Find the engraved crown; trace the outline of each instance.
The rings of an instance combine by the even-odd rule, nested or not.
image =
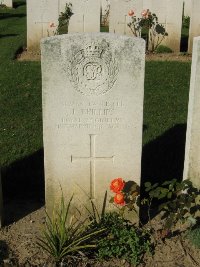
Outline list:
[[[97,44],[93,43],[89,45],[84,49],[85,55],[87,57],[100,57],[102,52],[102,50]]]

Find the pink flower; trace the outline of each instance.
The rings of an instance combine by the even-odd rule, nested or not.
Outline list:
[[[149,13],[149,9],[145,9],[147,10],[143,10],[141,14],[143,18],[148,18]]]
[[[54,23],[52,21],[49,25],[50,28],[55,27],[56,27]]]
[[[128,14],[129,16],[133,16],[134,14],[134,10],[132,9],[130,10],[129,10]]]

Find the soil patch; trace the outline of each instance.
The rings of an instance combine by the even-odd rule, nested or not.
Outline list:
[[[42,207],[14,223],[4,227],[0,231],[0,244],[1,254],[4,264],[0,266],[55,266],[50,259],[41,248],[36,245],[37,239],[40,235],[45,223],[45,208]],[[193,267],[200,266],[200,250],[194,248],[186,238],[185,239],[183,234],[159,242],[155,249],[154,255],[145,255],[144,262],[138,266],[140,267]],[[95,262],[94,260],[84,259],[82,263],[77,263],[72,266],[81,267],[131,267],[131,265],[121,260],[116,259],[108,262]]]

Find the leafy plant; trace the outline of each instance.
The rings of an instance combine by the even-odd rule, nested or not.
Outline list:
[[[66,3],[65,10],[66,11],[62,12],[61,13],[59,16],[58,23],[59,21],[57,32],[57,34],[69,33],[68,32],[69,21],[72,15],[73,15],[72,8],[72,4],[70,3]]]
[[[8,7],[4,4],[0,3],[0,8],[6,8]]]
[[[188,231],[187,237],[196,248],[200,249],[200,227],[199,224],[196,228],[189,230],[189,233]]]
[[[188,180],[185,180],[179,183],[176,179],[172,179],[174,180],[164,182],[160,187],[157,183],[153,185],[149,182],[146,182],[145,185],[146,189],[144,190],[149,193],[149,197],[143,200],[143,203],[147,203],[151,208],[152,199],[163,200],[165,201],[158,206],[158,210],[163,212],[162,218],[164,221],[164,229],[172,229],[179,222],[184,223],[188,221],[193,224],[197,223],[196,222],[196,213],[199,208],[199,196],[200,192],[197,188],[193,187],[192,182]]]
[[[102,208],[101,212],[99,212],[94,202],[90,198],[90,201],[92,209],[90,210],[86,207],[85,207],[88,212],[89,216],[89,218],[90,222],[94,225],[96,225],[100,224],[103,219],[105,215],[106,206],[107,198],[107,192],[106,190],[103,201]]]
[[[189,28],[190,22],[190,17],[188,16],[183,16],[182,25],[183,28]]]
[[[148,46],[147,44],[148,49],[152,52],[156,50],[163,40],[168,35],[163,25],[158,22],[158,18],[155,13],[151,13],[148,8],[147,10],[143,10],[141,14],[143,16],[140,18],[136,18],[138,17],[134,16],[134,11],[132,10],[128,13],[132,20],[131,22],[127,24],[134,36],[139,37],[141,37],[141,34],[143,30],[146,32],[147,36],[146,41],[147,39]]]
[[[97,244],[97,248],[98,250],[97,254],[100,259],[105,259],[114,258],[124,259],[129,262],[135,265],[139,264],[142,260],[142,258],[146,252],[151,252],[151,245],[150,236],[148,233],[144,232],[132,224],[128,221],[123,219],[118,213],[114,212],[105,214],[104,218],[99,225],[102,227],[106,227],[106,235],[99,240]]]
[[[68,256],[72,256],[84,250],[89,250],[95,248],[96,246],[94,242],[94,238],[105,230],[100,228],[97,230],[90,228],[89,229],[85,219],[85,221],[80,221],[74,216],[70,217],[70,208],[73,197],[72,196],[67,206],[64,202],[64,198],[62,195],[60,209],[56,212],[54,212],[52,220],[47,213],[46,227],[43,231],[43,237],[38,239],[38,245],[54,258],[55,261],[58,262],[62,259]]]

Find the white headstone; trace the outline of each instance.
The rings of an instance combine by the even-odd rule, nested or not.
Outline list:
[[[156,14],[158,18],[158,22],[164,26],[168,35],[164,39],[161,44],[167,46],[173,50],[171,51],[178,52],[180,51],[181,31],[182,25],[183,1],[184,0],[175,0],[177,1],[171,0],[152,0],[152,7],[151,12]]]
[[[189,16],[190,18],[191,14],[192,0],[184,0],[184,16]]]
[[[189,95],[188,116],[187,123],[186,142],[185,155],[184,170],[183,179],[190,179],[196,187],[200,188],[200,141],[199,143],[200,137],[200,80],[200,37],[195,37],[194,40],[193,46],[192,65],[191,70],[190,91]]]
[[[168,36],[164,39],[163,44],[164,45],[165,45],[172,49],[172,51],[177,52],[181,51],[180,50],[181,35],[182,25],[183,5],[183,0],[175,0],[177,1],[172,0],[168,0],[167,10],[166,27],[166,31],[168,34]],[[175,10],[175,14],[174,12]]]
[[[143,109],[144,75],[145,43],[143,39],[104,33],[97,34],[71,34],[47,38],[42,41],[42,69],[43,91],[43,123],[46,193],[46,200],[47,210],[51,211],[54,203],[59,199],[61,193],[60,186],[68,200],[73,193],[78,205],[87,203],[87,195],[102,205],[103,198],[106,190],[109,190],[109,184],[113,178],[120,177],[127,181],[133,179],[140,184],[142,139]]]
[[[100,12],[101,4],[100,0],[75,0],[71,0],[72,6],[72,12],[74,13],[71,17],[69,21],[69,25],[68,32],[71,33],[92,32],[100,32]]]
[[[13,1],[11,0],[0,0],[0,4],[6,5],[8,7],[13,7]]]
[[[133,34],[127,24],[131,22],[131,18],[128,14],[130,10],[133,10],[136,17],[141,17],[141,13],[143,8],[143,4],[141,0],[111,0],[110,11],[109,28],[109,32],[112,33],[123,34],[133,36]]]
[[[193,38],[199,36],[200,36],[200,5],[200,1],[198,0],[192,0],[192,5],[190,21],[189,35],[188,44],[188,52],[190,53],[192,52],[193,44]]]
[[[58,25],[58,21],[59,11],[58,2],[55,0],[28,0],[27,3],[27,47],[28,51],[39,51],[40,49],[40,42],[41,38],[54,35],[56,31]]]
[[[149,9],[151,12],[152,8],[152,0],[143,0],[143,9]]]

